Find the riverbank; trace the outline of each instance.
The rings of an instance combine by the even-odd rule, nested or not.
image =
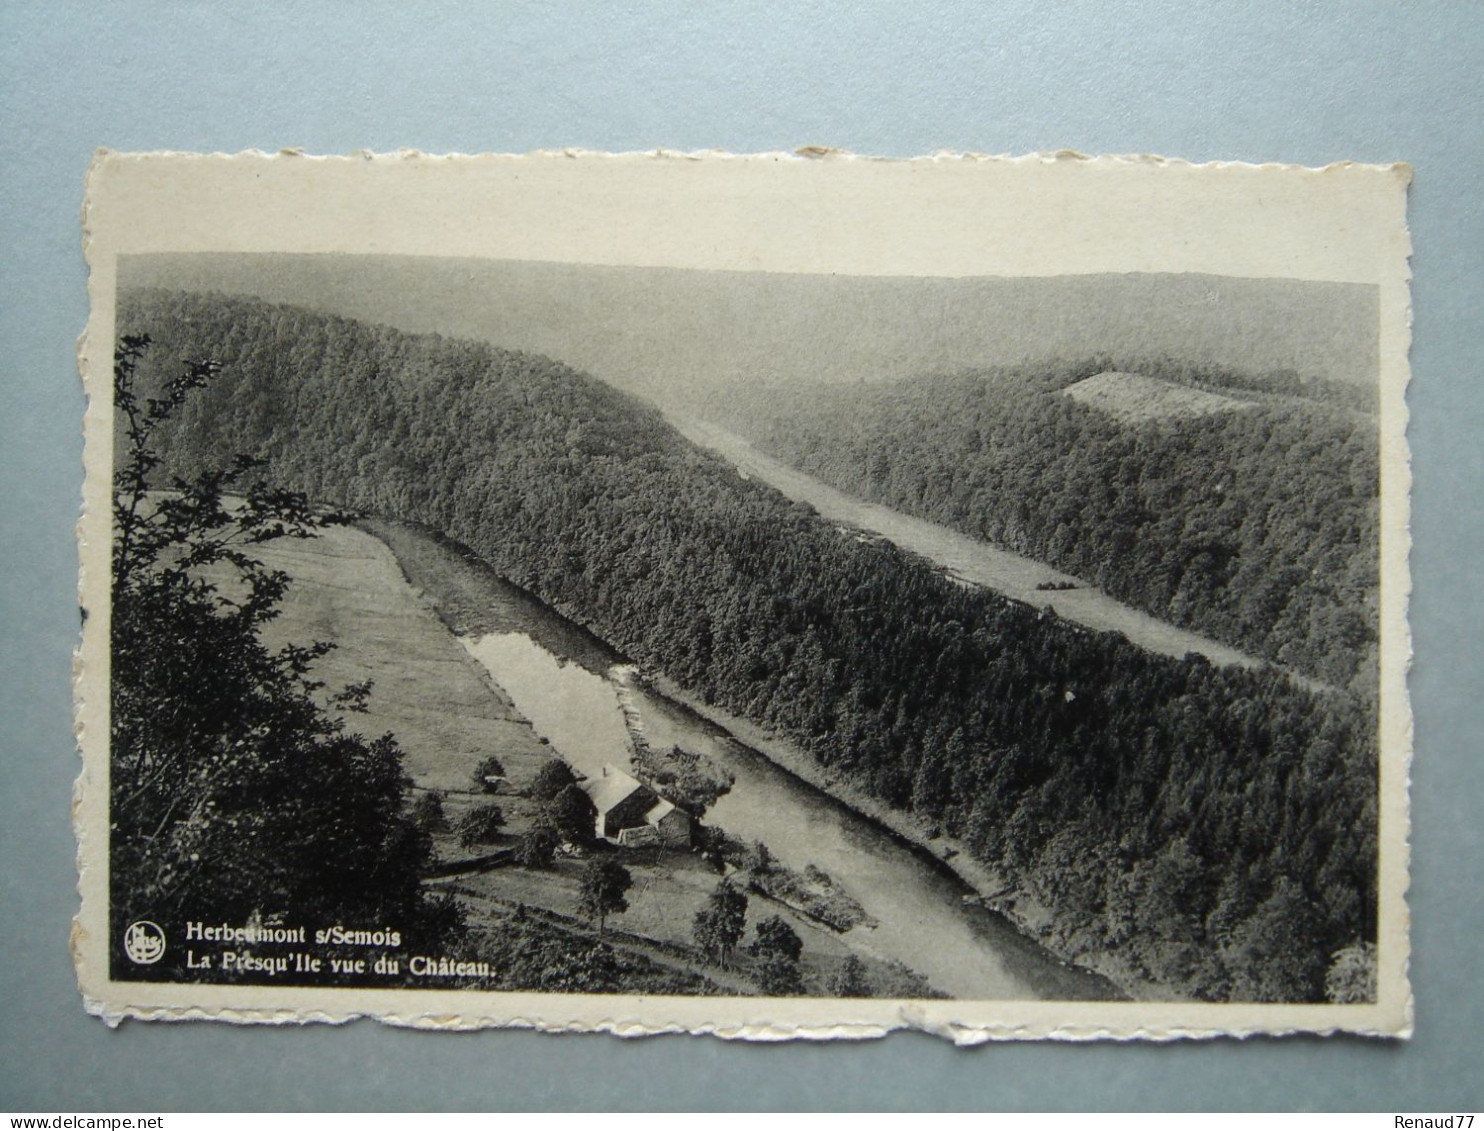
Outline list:
[[[1194,653],[1216,665],[1280,671],[1296,685],[1319,693],[1336,692],[1335,687],[1125,604],[1086,580],[935,523],[847,494],[761,451],[746,439],[712,422],[672,413],[666,419],[689,440],[732,464],[740,473],[770,485],[790,499],[808,505],[825,518],[925,557],[962,585],[988,589],[1010,599],[1045,610],[1092,631],[1118,634],[1145,650],[1178,659]]]
[[[921,870],[923,891],[909,912],[894,895],[886,897],[894,911],[880,929],[885,934],[906,946],[929,902],[939,901],[931,914],[940,947],[954,944],[935,959],[939,978],[987,961],[990,965],[968,977],[958,996],[1044,996],[1051,999],[1129,997],[1172,998],[1169,990],[1145,988],[1126,976],[1108,977],[1084,959],[1076,965],[1047,945],[1039,930],[1052,920],[1046,911],[1020,893],[1014,906],[983,897],[1009,894],[1001,877],[972,859],[963,844],[938,836],[908,815],[894,812],[848,782],[824,772],[802,751],[751,723],[711,707],[666,679],[631,684],[651,699],[649,709],[692,717],[693,725],[802,793],[819,799],[805,804],[782,832],[776,813],[762,812],[756,804],[745,815],[733,806],[746,800],[735,793],[723,799],[718,824],[776,848],[791,848],[795,867],[802,868],[821,850],[807,835],[831,805],[850,818],[828,818],[827,825],[859,821]],[[500,577],[488,565],[427,530],[379,521],[364,524],[394,551],[406,575],[453,632],[529,633],[554,655],[544,679],[570,685],[576,674],[563,674],[561,662],[574,661],[594,677],[623,681],[626,660],[619,652]],[[889,889],[868,872],[849,877],[860,850],[848,848],[850,835],[837,828],[833,848],[846,854],[823,868],[880,897]],[[568,719],[548,718],[545,731],[559,749]],[[585,731],[570,738],[583,746],[591,736]],[[517,703],[532,689],[514,691]],[[578,762],[602,757],[587,751]],[[901,883],[905,865],[892,873]],[[663,719],[651,717],[650,723],[664,728]],[[590,718],[593,727],[606,719]]]
[[[950,873],[973,891],[969,898],[1011,923],[1020,933],[1064,962],[1106,979],[1130,1000],[1179,1001],[1188,997],[1177,990],[1138,976],[1111,953],[1070,955],[1047,936],[1047,928],[1056,920],[1053,912],[1031,896],[1010,884],[1004,875],[976,860],[963,840],[933,830],[929,822],[890,807],[858,787],[820,766],[800,746],[750,721],[710,705],[661,674],[645,673],[641,678],[653,690],[745,744],[754,753],[878,825]]]
[[[515,707],[546,757],[558,755],[581,776],[593,777],[609,762],[624,768],[637,736],[626,728],[643,728],[636,715],[626,716],[612,672],[628,663],[618,651],[502,577],[466,549],[422,526],[362,517],[355,525],[387,550],[426,614],[437,619],[484,677],[485,684],[526,708]],[[840,921],[757,890],[748,912],[748,931],[767,915],[780,915],[805,942],[800,974],[813,993],[824,994],[848,955],[861,962],[872,996],[916,998],[948,996],[930,979],[883,951],[869,931],[847,932]],[[688,850],[626,850],[622,858],[636,880],[622,921],[630,931],[664,945],[691,949],[693,921],[722,874]],[[558,860],[552,868],[533,872],[519,867],[450,869],[486,895],[569,916],[580,900],[570,860]],[[511,786],[495,798],[508,820],[500,843],[510,843],[531,824],[532,804],[526,797],[533,769],[508,765]],[[464,791],[444,794],[452,825],[477,797]],[[467,856],[447,832],[434,841],[449,859]],[[582,689],[606,702],[607,710],[591,711]],[[536,647],[550,652],[545,661],[532,652]]]
[[[557,854],[545,867],[522,864],[516,849],[542,816],[531,786],[556,753],[497,681],[459,643],[439,615],[440,589],[426,568],[417,571],[422,584],[412,584],[399,557],[379,535],[350,525],[331,527],[317,539],[272,541],[258,548],[261,558],[293,579],[270,633],[273,644],[322,638],[336,645],[314,668],[333,687],[368,679],[373,684],[365,712],[347,715],[346,726],[370,737],[395,734],[412,786],[413,810],[431,840],[435,859],[423,876],[430,890],[455,893],[466,912],[472,958],[501,962],[500,970],[534,977],[532,963],[510,954],[510,940],[528,934],[538,919],[545,933],[531,944],[549,953],[551,982],[533,981],[504,988],[595,988],[580,970],[575,981],[562,981],[562,965],[590,953],[599,933],[580,914],[582,870],[590,855]],[[628,993],[760,993],[759,963],[744,952],[723,968],[699,952],[692,937],[694,920],[723,877],[716,863],[691,850],[651,848],[618,853],[633,880],[626,909],[606,925],[619,956],[614,975]],[[859,961],[873,996],[910,999],[944,995],[889,955],[874,954],[868,937],[842,938],[839,928],[762,893],[753,893],[744,924],[749,938],[766,918],[780,916],[805,944],[799,974],[810,994],[825,995],[849,957]],[[597,648],[573,626],[569,631],[518,589],[506,587],[497,599],[467,575],[469,608],[574,645]],[[470,844],[459,835],[465,817],[491,805],[501,812],[495,830]],[[493,754],[503,771],[493,791],[477,788],[474,769]],[[438,560],[454,552],[422,533],[404,532],[400,545],[436,546]]]

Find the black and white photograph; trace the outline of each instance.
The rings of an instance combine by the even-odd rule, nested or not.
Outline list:
[[[404,1024],[710,1032],[748,1037],[867,1036],[912,1024],[966,1042],[1002,1037],[1406,1030],[1407,484],[1401,413],[1407,332],[1405,168],[1202,167],[1099,160],[859,162],[838,156],[440,159],[104,157],[89,186],[94,309],[82,362],[90,394],[81,671],[83,909],[74,946],[89,1007],[105,1016],[378,1016]]]

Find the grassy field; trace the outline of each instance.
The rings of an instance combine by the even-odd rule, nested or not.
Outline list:
[[[331,689],[368,679],[374,683],[366,714],[347,716],[348,727],[372,738],[391,731],[403,748],[406,768],[418,786],[443,790],[468,790],[473,769],[486,755],[498,755],[513,777],[532,776],[550,754],[502,690],[492,684],[406,581],[387,546],[358,529],[332,526],[316,539],[276,541],[261,548],[262,560],[292,576],[279,618],[269,626],[268,643],[330,641],[337,647],[317,664],[314,675]]]

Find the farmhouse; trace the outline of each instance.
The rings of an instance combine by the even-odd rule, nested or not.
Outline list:
[[[690,838],[690,819],[688,814],[660,796],[651,788],[611,765],[605,765],[600,776],[580,783],[596,807],[595,833],[598,837],[626,847],[656,844],[671,846],[687,846]]]

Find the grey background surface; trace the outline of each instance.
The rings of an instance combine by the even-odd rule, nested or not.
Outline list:
[[[1424,1110],[1480,1108],[1481,799],[1484,795],[1480,574],[1484,414],[1476,339],[1481,293],[1480,110],[1484,103],[1484,17],[1472,3],[869,3],[254,3],[7,3],[0,5],[0,750],[0,1109],[42,1111],[299,1108],[1256,1108]],[[274,1031],[199,1024],[105,1026],[82,1013],[65,944],[76,899],[68,800],[75,771],[68,676],[76,629],[73,524],[79,506],[82,396],[73,351],[87,314],[79,221],[82,180],[92,148],[214,150],[300,146],[310,150],[520,151],[538,147],[787,149],[809,143],[899,157],[945,148],[1014,153],[1053,148],[1318,164],[1339,159],[1411,161],[1415,333],[1410,436],[1414,457],[1414,950],[1418,1034],[1411,1043],[1300,1039],[1177,1045],[1004,1045],[964,1051],[910,1032],[865,1045],[740,1046],[709,1039],[409,1033],[365,1023]]]

